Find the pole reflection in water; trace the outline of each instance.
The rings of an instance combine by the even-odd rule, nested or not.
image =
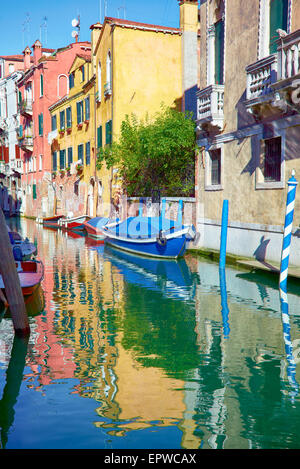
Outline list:
[[[293,346],[291,338],[291,332],[289,310],[288,299],[287,294],[282,295],[280,292],[281,315],[282,317],[283,332],[283,336],[285,347],[286,357],[288,365],[287,368],[287,376],[290,384],[293,390],[290,393],[291,399],[293,402],[299,391],[299,385],[296,379],[296,364],[295,359],[293,353]]]
[[[8,434],[10,429],[14,422],[14,418],[15,414],[14,407],[17,401],[20,389],[22,383],[28,344],[29,338],[22,338],[15,335],[9,363],[6,373],[6,385],[5,385],[2,398],[0,402],[0,419],[1,441],[1,447],[5,449],[8,439]]]
[[[220,286],[221,296],[222,315],[223,323],[223,329],[224,337],[225,339],[229,338],[230,331],[229,322],[229,310],[227,300],[226,278],[225,268],[219,267]]]

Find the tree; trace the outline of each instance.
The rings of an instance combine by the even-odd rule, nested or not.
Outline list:
[[[119,168],[119,173],[128,196],[153,196],[154,191],[159,191],[162,196],[175,196],[190,195],[194,188],[194,160],[196,147],[195,124],[190,113],[183,113],[167,107],[162,107],[160,112],[155,115],[152,121],[148,116],[143,120],[138,120],[134,114],[131,118],[127,115],[121,125],[121,130],[119,140],[100,149],[97,160],[97,169],[101,168],[105,161],[107,168],[114,166]]]

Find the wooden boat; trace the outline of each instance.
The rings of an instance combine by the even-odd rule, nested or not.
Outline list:
[[[63,215],[54,215],[56,216],[47,217],[42,219],[43,221],[43,226],[51,228],[59,228],[59,221],[62,217],[63,219]]]
[[[44,274],[44,267],[42,262],[37,260],[31,260],[25,261],[16,262],[17,271],[19,278],[22,291],[24,297],[25,296],[32,295],[36,289],[40,284],[43,278]],[[5,290],[5,288],[2,276],[0,274],[0,289]]]
[[[84,222],[87,222],[92,218],[86,215],[81,216],[69,218],[62,218],[59,220],[59,224],[62,229],[64,229],[74,231],[83,231],[85,228]]]
[[[104,217],[94,217],[96,218],[92,218],[84,223],[84,225],[85,229],[90,237],[104,242],[105,236],[104,231],[103,233],[103,228],[109,221],[109,219]]]
[[[195,238],[196,232],[193,225],[182,225],[182,201],[178,213],[178,218],[176,221],[165,218],[165,209],[162,210],[162,215],[158,217],[144,217],[140,214],[135,217],[130,217],[122,222],[111,223],[104,226],[103,231],[106,235],[105,242],[117,248],[137,254],[153,257],[175,259],[182,256],[186,250],[187,242]]]
[[[8,232],[13,251],[15,261],[19,261],[23,260],[23,261],[31,259],[32,256],[37,254],[37,249],[34,243],[31,243],[28,238],[24,240],[20,234],[16,232],[10,231]]]

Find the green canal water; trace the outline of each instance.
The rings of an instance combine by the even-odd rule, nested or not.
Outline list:
[[[27,303],[31,332],[28,342],[15,338],[11,318],[5,314],[0,317],[0,417],[1,447],[11,449],[187,449],[271,449],[300,448],[300,364],[300,285],[290,283],[289,299],[289,323],[284,330],[281,315],[277,279],[227,267],[223,276],[217,264],[189,255],[179,261],[155,261],[132,256],[98,245],[86,237],[72,237],[64,233],[43,228],[32,220],[9,219],[7,223],[37,244],[39,257],[46,267],[42,287]]]

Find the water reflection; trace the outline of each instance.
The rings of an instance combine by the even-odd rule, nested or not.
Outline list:
[[[89,241],[87,237],[72,237],[65,233],[44,229],[30,220],[21,220],[22,234],[37,241],[39,256],[46,266],[43,287],[44,306],[39,313],[30,316],[31,333],[18,401],[24,403],[13,426],[7,427],[1,419],[7,447],[130,448],[248,448],[299,447],[298,426],[300,416],[299,397],[295,391],[292,404],[287,394],[283,363],[291,357],[291,350],[283,348],[289,336],[283,334],[277,286],[231,268],[221,272],[216,264],[188,256],[179,262],[144,259]],[[10,346],[14,340],[10,317],[4,316],[0,325],[0,376],[8,369]],[[300,325],[299,296],[293,292],[290,296],[289,334],[298,339]],[[293,377],[292,384],[300,381],[296,360],[291,368],[288,361],[287,374]]]

